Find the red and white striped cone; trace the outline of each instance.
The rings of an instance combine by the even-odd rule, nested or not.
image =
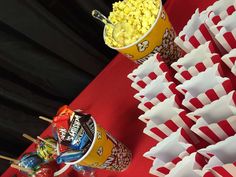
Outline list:
[[[177,130],[177,131],[161,142],[159,143],[148,152],[144,154],[144,157],[146,157],[153,160],[153,165],[150,169],[149,173],[161,177],[159,176],[164,176],[168,174],[176,165],[177,164],[185,157],[196,151],[195,147],[192,145],[192,141],[188,134],[183,128],[181,128]],[[169,152],[170,148],[172,152],[170,156]],[[169,153],[168,157],[166,157],[167,153]],[[175,147],[174,149],[172,148]]]
[[[171,67],[175,70],[176,70],[176,72],[180,73],[187,70],[191,67],[194,66],[199,63],[204,61],[205,59],[210,57],[214,54],[215,54],[216,50],[215,50],[213,45],[212,42],[209,41],[204,44],[201,45],[195,49],[194,49],[189,53],[188,53],[183,57],[176,61],[177,62],[172,63]]]
[[[163,73],[165,74],[160,75],[155,79],[148,84],[145,88],[141,90],[136,94],[134,95],[134,99],[135,98],[141,102],[145,102],[150,100],[155,97],[155,96],[163,91],[166,87],[168,83],[172,78],[170,77],[168,73]]]
[[[222,57],[223,62],[230,68],[232,73],[236,76],[236,64],[235,66],[236,58],[236,49],[234,49],[230,51],[231,52],[227,54]]]
[[[213,55],[209,58],[207,58],[202,62],[198,63],[195,65],[191,67],[187,70],[182,70],[180,73],[176,73],[175,77],[179,82],[183,83],[187,80],[189,80],[193,77],[198,75],[200,73],[204,71],[208,68],[213,66],[215,64],[220,63],[221,59],[220,55],[216,54],[212,54]]]
[[[160,124],[165,122],[182,111],[183,110],[179,109],[179,105],[181,104],[181,100],[175,95],[172,95],[172,96],[168,98],[156,105],[151,108],[151,109],[147,111],[143,114],[139,116],[139,120],[140,120],[146,123],[151,119],[157,124]],[[158,117],[159,117],[159,119],[155,119]]]
[[[179,115],[174,116],[169,120],[162,124],[157,125],[151,120],[149,120],[146,126],[143,131],[145,134],[156,140],[160,142],[161,141],[166,138],[170,135],[175,132],[180,128],[189,129],[194,125],[198,117],[191,116],[191,117],[186,115],[186,111],[183,111],[178,114]]]
[[[210,6],[200,14],[205,13],[207,14],[207,18],[205,22],[209,28],[214,25],[216,25],[221,21],[223,20],[228,16],[235,12],[235,6],[236,8],[235,0],[229,0],[225,1],[221,0],[220,1],[216,1],[213,5]]]
[[[176,37],[175,42],[178,46],[182,48],[186,53],[188,53],[202,44],[206,43],[207,41],[211,41],[215,48],[216,49],[217,49],[217,45],[215,44],[214,40],[211,35],[205,23],[204,24],[205,18],[201,19],[199,12],[199,9],[197,9],[190,19],[187,24],[184,28],[183,31],[180,32],[178,37]]]
[[[163,61],[160,55],[158,54],[156,54],[149,59],[152,61],[148,62],[149,60],[146,61],[131,73],[128,76],[126,76],[134,82],[131,85],[131,87],[139,91],[140,90],[144,88],[152,81],[157,78],[157,76],[161,75],[169,70],[169,69],[167,66]],[[146,63],[147,62],[149,63]]]
[[[165,83],[163,88],[162,92],[158,93],[155,97],[150,100],[145,100],[141,101],[141,102],[138,106],[139,109],[145,112],[149,110],[154,106],[161,102],[162,102],[166,99],[172,97],[170,96],[177,94],[175,95],[181,94],[176,90],[176,86],[175,83],[171,82],[167,82],[169,83]],[[158,86],[160,86],[159,84]]]
[[[185,97],[182,103],[182,104],[190,110],[193,111],[206,105],[220,98],[220,97],[225,95],[231,91],[232,91],[232,85],[230,79],[221,77],[220,75],[222,69],[221,68],[219,64],[215,64],[213,67],[209,68],[208,69],[180,85],[175,88],[181,93],[186,96]],[[209,82],[209,78],[211,78],[211,82]]]
[[[230,137],[223,141],[216,143],[218,144],[211,145],[204,149],[198,150],[198,152],[207,158],[207,164],[204,168],[209,171],[203,176],[206,177],[213,175],[215,177],[233,177],[235,176],[236,166],[236,160],[235,145],[236,147],[235,141],[236,143],[236,137],[235,135]]]
[[[199,109],[192,113],[190,113],[190,115],[196,117],[196,116],[200,116],[200,117],[196,122],[196,124],[191,127],[191,130],[200,137],[206,141],[211,144],[214,144],[227,138],[230,136],[234,135],[236,130],[236,110],[235,106],[236,96],[236,91],[235,93],[234,91],[223,97],[200,109]]]
[[[203,176],[204,173],[203,168],[207,163],[206,158],[200,154],[196,152],[195,152],[187,156],[180,161],[170,172],[168,175],[168,177],[186,177],[199,176]]]

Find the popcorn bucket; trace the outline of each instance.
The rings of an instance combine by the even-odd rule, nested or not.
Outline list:
[[[167,65],[169,65],[174,61],[178,59],[181,55],[181,50],[174,42],[174,40],[176,36],[176,34],[172,26],[164,9],[160,0],[160,8],[156,19],[154,23],[151,27],[140,39],[133,43],[123,47],[118,48],[110,46],[109,47],[123,54],[131,60],[139,64],[143,63],[143,62],[156,53],[160,53],[164,61]],[[104,28],[103,36],[105,37],[106,33]]]
[[[93,141],[89,149],[84,156],[80,159],[74,162],[65,163],[70,165],[74,164],[78,164],[84,166],[95,168],[111,170],[116,171],[124,171],[128,166],[130,164],[132,155],[129,149],[124,145],[115,139],[105,130],[99,125],[97,124],[93,118],[91,118],[93,121],[95,129],[95,133],[94,136]]]

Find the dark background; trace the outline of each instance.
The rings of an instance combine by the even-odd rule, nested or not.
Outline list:
[[[28,0],[8,0],[6,1],[0,1],[0,154],[6,155],[12,157],[17,157],[23,152],[30,143],[21,137],[22,133],[26,133],[34,137],[40,134],[49,124],[36,118],[40,115],[51,117],[55,114],[58,107],[65,104],[69,104],[86,86],[111,60],[117,53],[104,45],[102,34],[104,25],[92,18],[90,14],[93,9],[97,9],[108,15],[111,10],[112,4],[116,0]],[[9,162],[0,160],[0,174],[9,166]]]

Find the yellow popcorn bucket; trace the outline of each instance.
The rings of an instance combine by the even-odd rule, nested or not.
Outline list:
[[[129,149],[123,144],[118,141],[114,138],[101,127],[100,125],[96,124],[95,119],[91,118],[93,120],[95,131],[93,141],[89,149],[83,157],[74,163],[84,166],[95,168],[106,169],[116,171],[124,171],[128,166],[130,164],[132,155]]]
[[[139,64],[143,63],[147,59],[154,54],[158,52],[162,57],[166,64],[169,65],[175,61],[180,57],[181,57],[181,51],[179,47],[174,43],[174,40],[176,36],[176,34],[170,22],[161,2],[161,0],[159,0],[160,2],[160,9],[159,9],[157,17],[154,23],[151,27],[140,39],[133,43],[129,45],[122,47],[117,48],[107,45],[111,48],[123,54],[128,58],[133,61]],[[104,41],[106,33],[105,26],[103,33]]]

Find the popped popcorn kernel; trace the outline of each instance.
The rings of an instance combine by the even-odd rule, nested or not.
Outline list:
[[[161,1],[159,0],[124,0],[122,1],[114,2],[112,6],[113,10],[109,15],[108,19],[114,24],[114,26],[108,24],[105,26],[105,30],[106,34],[104,38],[105,38],[105,42],[108,46],[115,47],[123,47],[133,43],[142,37],[151,27],[154,23],[157,17],[158,13],[160,9],[160,5]],[[119,38],[114,38],[114,31],[117,31],[117,29],[113,30],[118,26],[118,27],[121,32]],[[121,33],[123,29],[125,32]],[[120,28],[123,26],[124,29]]]

